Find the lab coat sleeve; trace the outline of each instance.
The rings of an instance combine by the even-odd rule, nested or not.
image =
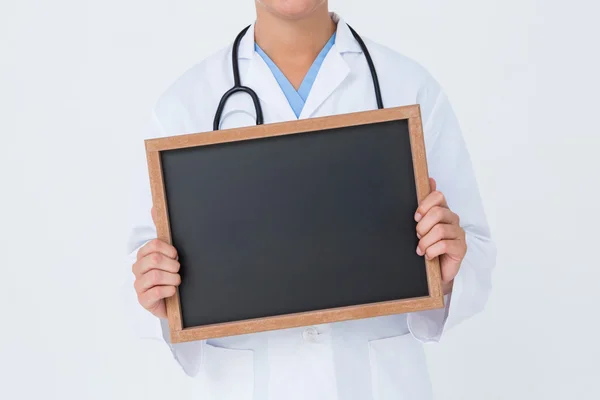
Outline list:
[[[157,233],[152,220],[151,214],[152,200],[144,142],[145,138],[165,136],[160,123],[157,118],[153,117],[150,129],[144,137],[140,137],[139,143],[131,155],[130,163],[132,170],[130,187],[129,212],[131,223],[125,258],[124,277],[122,281],[122,298],[126,315],[133,331],[137,338],[147,340],[157,340],[167,345],[175,359],[188,375],[193,376],[197,374],[200,366],[202,347],[202,341],[173,344],[170,341],[168,322],[156,317],[141,306],[138,301],[134,286],[135,277],[132,271],[132,267],[136,260],[138,250],[149,241],[157,237]]]
[[[446,95],[434,80],[422,94],[421,108],[429,172],[430,176],[436,180],[438,190],[444,194],[451,210],[459,215],[462,228],[466,231],[467,252],[457,276],[454,281],[452,292],[445,296],[445,308],[412,313],[408,315],[408,326],[413,336],[423,343],[439,341],[444,332],[483,310],[487,302],[491,289],[491,279],[496,257],[496,249],[492,240],[471,162],[458,122]]]

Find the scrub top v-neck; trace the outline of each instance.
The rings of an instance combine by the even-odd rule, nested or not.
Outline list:
[[[335,42],[336,33],[335,32],[317,56],[303,80],[297,91],[277,66],[263,50],[255,43],[255,50],[262,58],[270,69],[287,99],[297,118],[299,117],[323,62],[329,51]]]

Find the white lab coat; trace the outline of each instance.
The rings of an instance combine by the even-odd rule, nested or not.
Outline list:
[[[482,310],[488,298],[495,253],[469,157],[457,121],[446,96],[432,76],[415,62],[364,37],[380,79],[384,107],[420,104],[430,173],[446,197],[451,209],[460,215],[461,223],[467,234],[468,250],[445,309],[260,333],[173,345],[169,343],[167,326],[138,305],[133,286],[133,277],[129,270],[124,288],[126,305],[139,337],[159,339],[169,346],[175,359],[187,374],[197,379],[210,400],[277,400],[281,399],[364,400],[428,400],[432,395],[422,343],[439,341],[445,330]],[[134,224],[129,249],[132,264],[138,248],[157,235],[150,216],[151,200],[143,142],[145,138],[211,131],[215,111],[222,95],[233,86],[231,45],[189,69],[160,97],[153,114],[152,130],[140,139],[138,153],[133,156],[138,167],[132,209]],[[336,41],[323,63],[299,119],[377,109],[368,63],[346,24],[336,14],[331,13],[338,24]],[[254,50],[253,25],[240,43],[239,58],[242,83],[256,90],[262,104],[265,123],[295,120],[295,115],[268,67]],[[255,113],[252,101],[246,94],[236,94],[227,102],[221,123],[221,129],[255,125]]]

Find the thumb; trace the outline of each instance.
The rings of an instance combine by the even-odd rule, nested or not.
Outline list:
[[[156,210],[153,205],[153,207],[151,209],[151,214],[153,222],[156,228],[157,223],[157,219]]]
[[[432,192],[437,190],[437,185],[435,179],[430,177],[429,180],[431,193]]]

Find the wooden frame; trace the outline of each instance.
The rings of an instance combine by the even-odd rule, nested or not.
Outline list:
[[[160,157],[161,151],[229,142],[315,131],[396,120],[408,120],[417,196],[420,203],[430,192],[430,188],[420,110],[418,105],[407,106],[287,122],[262,125],[224,130],[151,139],[145,141],[153,204],[155,209],[158,239],[171,244],[171,237]],[[172,343],[184,342],[219,337],[326,323],[354,319],[411,312],[444,307],[439,260],[436,258],[432,260],[424,260],[428,282],[429,296],[370,304],[360,305],[224,323],[183,329],[179,292],[166,300],[167,312]]]

